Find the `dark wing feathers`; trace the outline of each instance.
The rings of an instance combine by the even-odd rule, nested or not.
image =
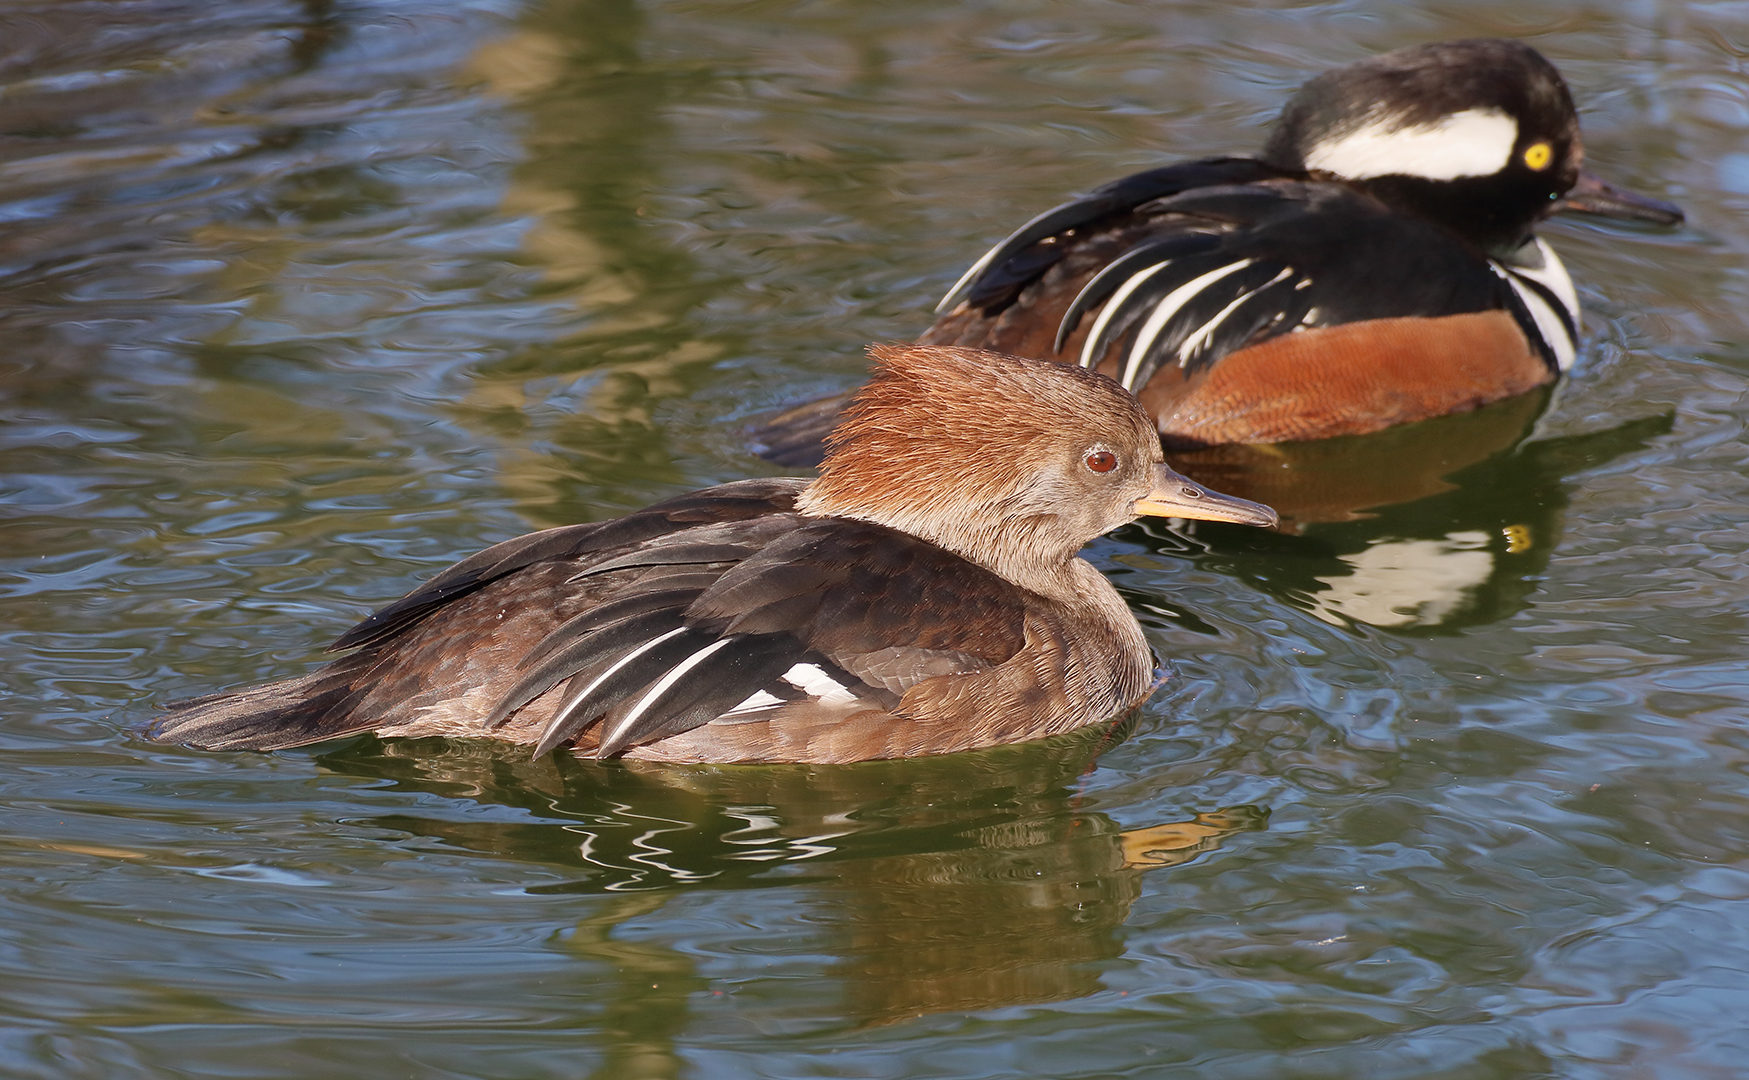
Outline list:
[[[572,627],[578,620],[571,620],[541,642],[529,655],[541,657],[538,662],[522,661],[528,668],[503,695],[482,724],[488,730],[496,729],[518,710],[562,681],[582,679],[575,688],[580,692],[587,688],[592,680],[607,673],[617,663],[635,655],[638,649],[682,628],[681,608],[671,607],[647,609],[579,633]]]
[[[701,570],[696,568],[738,563],[794,529],[802,519],[792,514],[771,514],[755,519],[695,526],[644,542],[630,552],[584,567],[570,579],[571,583],[619,570],[648,569],[613,598],[583,612],[555,628],[520,661],[519,666],[532,666],[500,700],[485,720],[488,730],[497,728],[522,707],[567,678],[576,684],[576,696],[569,698],[543,734],[542,744],[573,735],[610,705],[604,696],[638,673],[653,670],[660,674],[659,658],[668,656],[672,648],[641,659],[623,675],[591,696],[589,673],[609,670],[617,659],[632,658],[638,647],[683,626],[682,613],[721,576],[721,569]]]
[[[1138,215],[1155,217],[1178,214],[1189,215],[1208,223],[1247,227],[1291,220],[1313,202],[1312,194],[1321,187],[1297,182],[1267,184],[1259,183],[1221,184],[1211,185],[1153,200],[1136,208]]]
[[[537,754],[570,741],[604,713],[600,756],[705,724],[763,691],[782,690],[773,684],[799,663],[826,665],[847,676],[846,691],[884,707],[894,692],[931,676],[986,668],[1009,658],[1024,645],[1024,598],[1012,584],[947,552],[882,526],[834,519],[796,525],[723,571],[708,588],[684,588],[620,596],[599,610],[632,613],[610,624],[581,615],[553,633],[569,638],[559,647],[544,641],[534,650],[545,658],[522,678],[487,719],[494,726],[560,682],[569,679],[558,711],[542,732]],[[719,527],[691,530],[659,548],[716,558],[727,541]],[[706,544],[690,543],[683,538],[699,531],[713,534]],[[745,522],[739,530],[762,536],[766,530]]]
[[[636,643],[629,649],[609,659],[599,670],[578,672],[567,684],[563,702],[544,730],[535,751],[536,757],[570,741],[596,719],[634,695],[643,692],[700,651],[718,644],[722,640],[707,632],[681,626]],[[657,723],[670,719],[667,713],[654,714],[650,719]]]
[[[810,647],[833,659],[897,646],[966,652],[994,665],[1008,659],[1024,645],[1024,597],[1018,589],[1001,577],[924,541],[878,525],[834,519],[808,524],[726,572],[688,611],[689,620],[720,623],[728,633],[795,633]]]
[[[657,680],[636,699],[629,699],[606,714],[598,756],[608,757],[635,743],[646,742],[691,730],[734,708],[787,672],[799,659],[793,640],[784,635],[736,636],[717,638],[700,647]]]
[[[1136,174],[1042,215],[996,247],[949,296],[994,317],[1051,268],[1102,237],[1129,236],[1128,246],[1087,281],[1064,312],[1053,346],[1060,351],[1091,312],[1099,311],[1079,360],[1095,368],[1115,349],[1122,383],[1136,391],[1163,365],[1179,364],[1189,372],[1215,363],[1227,355],[1303,326],[1330,326],[1379,318],[1437,316],[1506,308],[1527,323],[1509,286],[1490,269],[1485,257],[1431,223],[1391,212],[1369,196],[1340,184],[1295,179],[1249,159],[1213,159]]]
[[[369,661],[363,654],[353,654],[299,678],[168,703],[165,714],[148,728],[148,737],[191,744],[214,750],[235,749],[276,750],[368,730],[375,726],[370,718],[352,716],[352,709],[368,690],[358,682]]]
[[[560,527],[518,537],[493,546],[455,564],[400,599],[386,605],[341,635],[328,648],[328,652],[368,645],[395,635],[445,604],[478,589],[504,575],[531,564],[586,549],[589,540],[602,526],[594,523]]]
[[[846,716],[899,707],[901,693],[934,676],[987,669],[1012,657],[1025,643],[1025,595],[996,575],[923,541],[881,526],[842,519],[804,519],[790,511],[798,482],[757,481],[696,493],[615,522],[550,530],[496,546],[454,566],[341,638],[365,646],[306,676],[174,705],[154,734],[213,748],[282,748],[380,727],[406,726],[427,708],[455,708],[484,686],[503,687],[479,725],[492,731],[544,696],[557,710],[538,727],[537,753],[573,742],[599,720],[598,754],[606,756],[723,718],[729,724],[801,707],[813,723],[841,708]],[[462,704],[444,724],[476,724]],[[469,596],[494,581],[485,600]],[[450,604],[442,621],[423,622]]]
[[[1510,292],[1481,255],[1432,224],[1391,213],[1368,196],[1337,184],[1278,181],[1239,188],[1219,187],[1158,200],[1145,209],[1157,216],[1155,246],[1188,232],[1203,236],[1218,228],[1219,246],[1186,256],[1170,257],[1164,266],[1142,260],[1124,282],[1099,281],[1112,295],[1082,350],[1081,363],[1096,366],[1112,348],[1118,349],[1120,382],[1137,390],[1162,366],[1175,363],[1190,372],[1213,364],[1229,354],[1303,327],[1323,327],[1383,318],[1450,315],[1507,308]],[[1104,299],[1090,296],[1069,308],[1076,319]],[[1075,330],[1066,320],[1060,340]]]
[[[1014,295],[1060,260],[1067,246],[1057,241],[1066,233],[1133,211],[1141,205],[1185,191],[1216,184],[1243,184],[1284,174],[1253,159],[1225,157],[1179,163],[1127,176],[1105,185],[1080,198],[1051,209],[1029,221],[978,260],[936,307],[939,314],[949,311],[965,300],[974,307],[993,308],[1005,305]]]
[[[793,531],[805,519],[793,514],[772,514],[748,521],[696,526],[641,544],[632,551],[582,568],[572,580],[578,580],[619,570],[645,567],[706,565],[738,562],[747,558],[773,541]]]
[[[1261,263],[1245,284],[1252,291],[1230,302],[1227,309],[1217,314],[1220,319],[1184,357],[1185,366],[1192,369],[1205,366],[1245,346],[1285,333],[1302,324],[1312,311],[1313,291],[1306,287],[1307,280],[1292,273],[1292,267],[1281,263]],[[1143,385],[1146,375],[1137,377],[1136,385]],[[1278,270],[1272,276],[1267,270]],[[1157,350],[1156,359],[1164,353]]]
[[[519,537],[494,545],[452,566],[406,596],[381,609],[336,639],[330,652],[371,644],[399,632],[448,602],[515,571],[539,562],[567,558],[638,544],[674,532],[678,526],[746,520],[789,511],[804,481],[773,477],[726,484],[679,496],[611,521],[559,527]]]
[[[719,574],[708,572],[675,574],[640,579],[637,591],[585,610],[558,626],[517,663],[519,669],[536,665],[569,642],[628,617],[661,610],[684,610]]]
[[[1086,312],[1102,303],[1128,281],[1152,267],[1212,250],[1220,245],[1221,237],[1217,234],[1199,231],[1175,235],[1139,245],[1110,263],[1089,281],[1067,309],[1057,332],[1053,348],[1059,352]]]
[[[1268,286],[1290,280],[1294,268],[1282,262],[1236,258],[1227,251],[1216,251],[1168,262],[1136,288],[1113,299],[1096,323],[1081,357],[1083,365],[1095,366],[1110,344],[1127,336],[1132,340],[1120,369],[1119,381],[1134,392],[1163,364],[1171,361],[1190,369],[1192,359],[1204,358],[1212,363],[1210,344],[1240,303],[1252,299]],[[1255,305],[1249,319],[1268,325],[1277,313],[1257,311]],[[1232,339],[1230,333],[1218,339],[1222,344]]]

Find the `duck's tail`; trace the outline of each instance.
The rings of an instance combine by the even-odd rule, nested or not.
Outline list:
[[[368,730],[378,725],[354,716],[354,707],[372,686],[366,676],[370,657],[368,649],[328,664],[306,676],[168,703],[165,714],[147,727],[145,735],[156,742],[176,743],[209,750],[274,750],[300,746]]]

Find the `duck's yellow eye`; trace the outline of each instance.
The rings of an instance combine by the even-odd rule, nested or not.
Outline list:
[[[1547,142],[1539,142],[1529,147],[1524,151],[1523,160],[1526,166],[1534,171],[1541,171],[1548,167],[1552,159],[1552,148]]]

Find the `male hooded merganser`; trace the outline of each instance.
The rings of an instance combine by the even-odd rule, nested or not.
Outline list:
[[[367,730],[386,735],[489,735],[534,746],[537,756],[562,745],[588,754],[674,761],[846,761],[939,753],[1042,737],[1101,721],[1139,704],[1150,692],[1151,656],[1136,622],[1112,586],[1076,552],[1093,537],[1145,514],[1274,525],[1270,508],[1211,492],[1167,469],[1149,419],[1115,382],[1078,368],[953,347],[890,346],[872,350],[880,364],[836,431],[818,479],[748,479],[694,492],[612,521],[555,528],[502,543],[462,561],[342,635],[332,648],[359,650],[303,677],[173,704],[151,736],[212,749],[280,749]]]
[[[940,320],[918,341],[988,348],[1030,357],[1070,359],[1110,375],[1140,397],[1170,448],[1293,441],[1362,433],[1483,405],[1546,384],[1573,363],[1578,345],[1579,305],[1567,271],[1532,227],[1550,214],[1568,210],[1668,224],[1683,220],[1676,206],[1615,189],[1582,169],[1583,151],[1571,96],[1555,67],[1528,45],[1507,40],[1466,40],[1401,49],[1312,78],[1290,99],[1259,157],[1210,157],[1128,176],[1036,217],[977,261],[939,304]],[[832,410],[805,406],[773,421],[759,437],[775,460],[806,461]]]

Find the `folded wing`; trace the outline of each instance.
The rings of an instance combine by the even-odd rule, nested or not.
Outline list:
[[[905,534],[867,523],[826,520],[801,523],[772,538],[744,525],[686,530],[584,571],[580,578],[638,570],[636,583],[613,600],[558,627],[522,660],[522,676],[487,717],[488,727],[503,724],[530,702],[564,683],[557,710],[541,732],[536,754],[570,743],[599,719],[601,726],[595,753],[603,757],[718,720],[733,723],[775,710],[808,706],[893,710],[908,687],[931,677],[984,670],[1010,658],[1024,643],[1024,607],[1020,592],[990,572]],[[735,557],[730,532],[746,535],[747,550]]]
[[[1142,173],[1041,216],[988,253],[947,298],[970,309],[952,322],[954,343],[976,345],[979,325],[996,334],[1017,334],[1021,307],[1048,270],[1094,262],[1055,326],[1054,350],[1061,352],[1089,319],[1077,359],[1085,367],[1099,367],[1115,358],[1115,377],[1134,392],[1164,367],[1178,367],[1188,377],[1231,354],[1298,330],[1401,317],[1437,317],[1495,310],[1508,311],[1552,369],[1572,362],[1578,305],[1558,261],[1537,241],[1515,260],[1491,259],[1434,224],[1388,210],[1370,197],[1344,185],[1286,178],[1246,159],[1216,159]]]

